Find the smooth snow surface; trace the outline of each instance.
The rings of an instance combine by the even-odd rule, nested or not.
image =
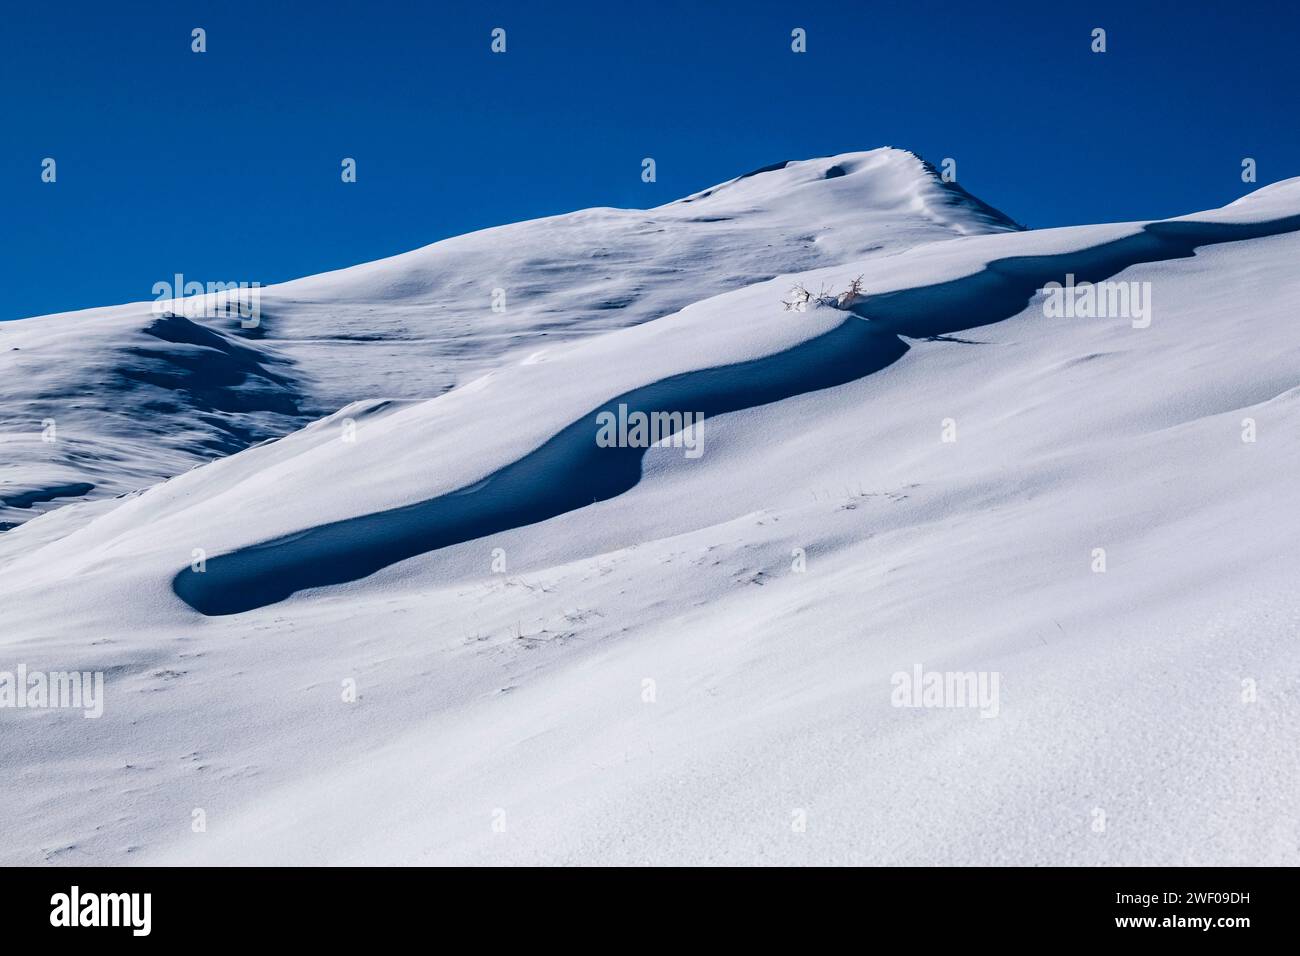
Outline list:
[[[1243,864],[1300,862],[1300,554],[1295,541],[1300,422],[1300,179],[1272,185],[1222,209],[1173,220],[1025,232],[903,151],[885,149],[771,167],[651,211],[597,209],[460,236],[395,258],[268,288],[261,327],[152,315],[150,302],[0,324],[0,537],[0,669],[105,671],[105,714],[0,708],[0,860],[12,863],[524,863]],[[631,409],[704,413],[701,448],[597,449],[597,412]],[[892,676],[924,670],[998,674],[997,712],[892,706]],[[1045,316],[1043,286],[1074,279],[1149,284],[1150,320]],[[792,283],[838,292],[861,274],[865,295],[850,310],[782,307]]]

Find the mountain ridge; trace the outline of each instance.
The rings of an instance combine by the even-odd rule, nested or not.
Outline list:
[[[1014,224],[991,217],[977,201],[943,204],[950,196],[913,153],[888,148],[784,164],[785,180],[768,178],[737,200],[734,189],[714,201],[703,216],[680,200],[649,210],[592,209],[500,226],[436,242],[400,255],[261,288],[261,321],[253,330],[215,307],[195,320],[208,338],[162,346],[150,329],[167,318],[149,301],[0,323],[0,427],[9,454],[0,461],[0,521],[11,526],[68,502],[130,493],[209,459],[293,430],[359,399],[430,398],[535,348],[658,319],[712,294],[856,257],[880,255],[955,236],[1008,230]],[[291,373],[275,385],[230,359],[234,354],[255,355]],[[55,420],[68,443],[40,443],[40,422]],[[213,402],[244,411],[238,424],[211,416]],[[226,365],[228,374],[214,394],[213,363]],[[816,170],[839,164],[848,174],[828,180]],[[56,489],[92,487],[80,495],[55,495]],[[65,342],[72,355],[53,354],[55,342]],[[738,177],[704,192],[717,192],[747,177]],[[494,311],[495,289],[501,291],[502,311]],[[117,382],[143,384],[137,394]]]

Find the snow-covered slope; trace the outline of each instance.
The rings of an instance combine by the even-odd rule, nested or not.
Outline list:
[[[1300,463],[1300,340],[1291,317],[1300,291],[1300,179],[1273,185],[1223,209],[1174,220],[1026,232],[932,178],[908,154],[873,152],[764,171],[648,213],[597,211],[483,232],[388,261],[282,286],[266,295],[267,333],[233,354],[259,383],[260,407],[214,415],[214,426],[274,429],[273,383],[293,395],[356,401],[288,435],[184,473],[129,498],[68,506],[0,535],[0,666],[105,671],[105,716],[0,709],[0,764],[22,785],[0,792],[0,858],[13,862],[1300,863],[1300,666],[1294,476]],[[598,412],[630,409],[705,413],[701,448],[598,449]],[[916,669],[999,675],[994,710],[895,707],[895,675]],[[1146,283],[1147,317],[1048,317],[1041,289],[1066,280]],[[791,282],[840,290],[861,273],[866,294],[849,310],[783,308]],[[437,334],[417,345],[449,363],[420,383],[395,342],[418,327],[421,308]],[[528,288],[494,319],[484,288]],[[481,310],[484,330],[450,346],[470,307]],[[28,326],[33,350],[62,326],[52,317]],[[551,272],[520,251],[526,234],[558,264]],[[606,311],[594,301],[640,285],[633,300]],[[356,388],[349,393],[343,351],[357,356]],[[647,218],[676,238],[643,239]]]
[[[150,302],[0,323],[0,523],[14,524],[70,500],[126,494],[253,443],[287,433],[358,398],[425,398],[437,395],[512,354],[669,315],[693,301],[781,274],[891,253],[926,241],[1019,228],[1010,220],[940,178],[921,160],[904,150],[880,149],[772,167],[652,210],[595,209],[458,236],[401,256],[263,289],[259,326],[244,330],[238,315],[210,318],[160,317]],[[51,420],[62,443],[41,440]],[[160,277],[141,279],[142,292]]]

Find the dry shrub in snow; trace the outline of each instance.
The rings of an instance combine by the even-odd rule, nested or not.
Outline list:
[[[810,304],[815,307],[826,306],[841,309],[847,309],[865,297],[862,288],[863,276],[860,275],[853,280],[845,291],[840,293],[831,292],[824,287],[814,296],[802,283],[795,283],[791,288],[788,298],[781,301],[787,311],[805,312]]]

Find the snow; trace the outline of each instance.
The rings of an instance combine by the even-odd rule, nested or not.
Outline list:
[[[50,511],[0,535],[0,666],[105,671],[105,715],[1,709],[0,762],[20,785],[0,791],[0,861],[20,863],[794,863],[1295,864],[1300,853],[1296,545],[1300,341],[1295,332],[1300,179],[1272,185],[1224,208],[1169,220],[1024,232],[902,150],[874,150],[762,171],[651,211],[598,209],[473,233],[394,258],[266,289],[255,335],[230,322],[169,321],[161,338],[147,303],[0,325],[1,495],[94,483],[84,503],[5,509],[6,522]],[[621,397],[686,411],[711,403],[698,460],[668,446],[646,450],[628,486],[593,503],[569,501],[605,475],[587,454],[596,411]],[[1067,274],[1151,285],[1152,318],[1046,318],[1038,288]],[[891,707],[891,675],[925,669],[1000,674],[999,713]],[[781,307],[791,283],[841,290],[861,274],[865,296],[853,309]],[[38,441],[43,418],[59,422],[59,442]],[[491,312],[491,289],[506,289],[507,312]]]
[[[146,332],[159,321],[150,302],[0,324],[0,439],[8,446],[0,467],[1,497],[60,489],[73,473],[95,486],[90,498],[130,493],[240,447],[286,433],[359,398],[429,399],[502,363],[562,342],[664,317],[701,298],[777,275],[863,257],[881,257],[924,241],[1019,228],[1008,219],[938,177],[913,154],[883,149],[797,163],[723,184],[702,195],[649,210],[595,209],[458,236],[398,257],[262,289],[260,326],[250,335],[234,320],[208,323],[201,332],[175,327],[164,339]],[[44,419],[53,418],[68,441],[53,448],[37,439]],[[21,523],[46,508],[0,507],[0,522]],[[491,311],[494,289],[506,291],[505,313]],[[240,380],[243,356],[264,372]]]

